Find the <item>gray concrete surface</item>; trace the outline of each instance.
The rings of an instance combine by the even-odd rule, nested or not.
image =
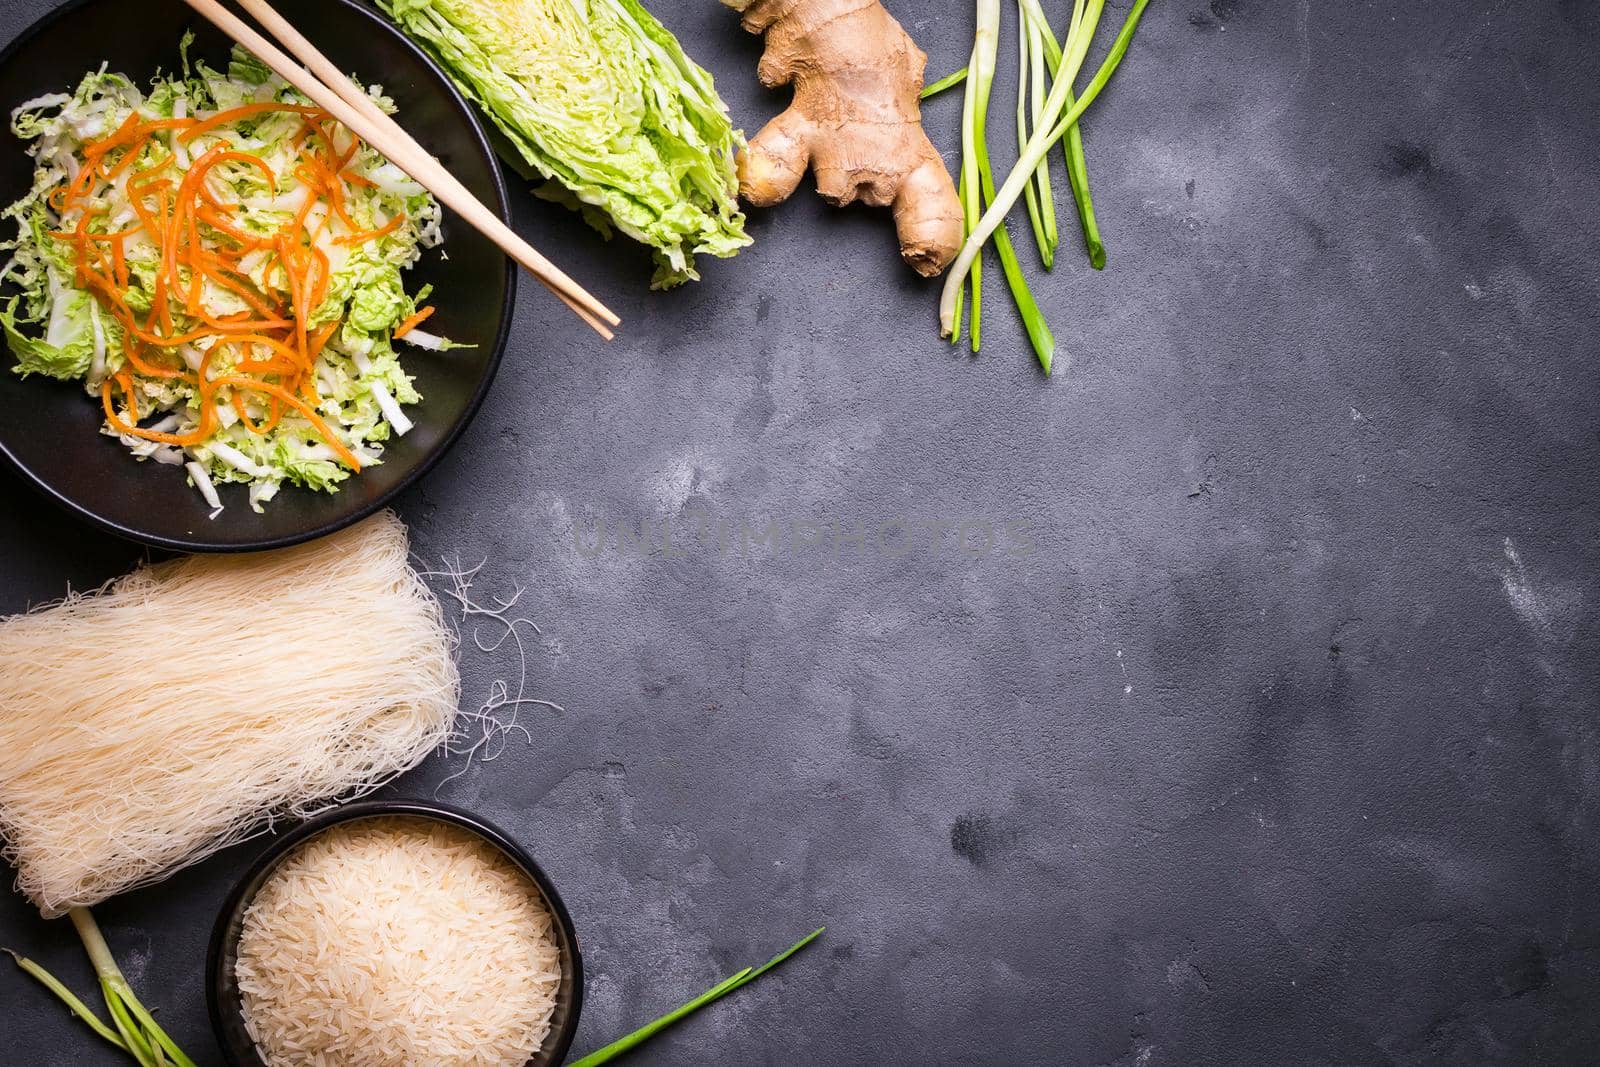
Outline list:
[[[1597,352],[1600,8],[1580,0],[1343,4],[1157,0],[1121,74],[1086,123],[1091,171],[1112,262],[1097,276],[1071,255],[1036,288],[1074,365],[1047,383],[1036,372],[993,270],[986,346],[975,359],[934,339],[934,290],[899,267],[884,217],[827,210],[808,194],[751,220],[758,244],[684,292],[647,295],[648,258],[522,196],[517,225],[623,312],[628,327],[609,348],[529,285],[497,390],[458,449],[399,505],[423,557],[486,561],[480,592],[527,588],[520,607],[545,630],[530,646],[529,690],[566,710],[523,709],[531,737],[437,790],[512,829],[542,857],[577,917],[590,975],[578,1051],[587,1051],[825,922],[826,938],[784,970],[675,1030],[635,1057],[647,1064],[1592,1064],[1600,1034],[1599,478]],[[256,849],[249,844],[101,910],[130,974],[189,1049],[214,1057],[202,1001],[203,944],[222,894]],[[11,611],[120,572],[141,554],[57,515],[8,475],[0,478],[0,608]],[[711,0],[657,3],[751,132],[783,102],[753,81],[759,45]],[[908,547],[737,546],[740,522],[759,533],[771,519],[847,532],[907,518],[1026,530],[980,555],[923,534]],[[9,967],[0,967],[6,1062],[71,1065],[111,1059]],[[595,523],[691,523],[697,514],[727,523],[730,548],[589,552]],[[970,47],[970,4],[891,2],[945,73]],[[0,939],[85,983],[71,935],[0,899]],[[388,792],[428,796],[461,762],[438,758]],[[472,652],[467,661],[473,703],[514,661]],[[930,128],[954,160],[955,97],[929,105]],[[0,25],[12,34],[49,5],[3,0]]]

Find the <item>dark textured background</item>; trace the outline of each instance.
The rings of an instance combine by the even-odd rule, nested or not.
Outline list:
[[[994,274],[984,353],[955,355],[933,337],[934,290],[899,267],[884,217],[826,210],[810,195],[751,220],[757,245],[683,292],[646,295],[647,260],[530,197],[517,197],[518,227],[625,314],[625,332],[606,348],[548,296],[527,285],[498,389],[457,451],[399,505],[425,558],[487,559],[481,593],[527,586],[521,607],[545,629],[531,653],[530,690],[566,710],[523,709],[532,736],[438,791],[513,830],[541,856],[577,917],[590,978],[578,1051],[591,1049],[825,921],[829,934],[792,965],[655,1042],[639,1063],[1592,1064],[1600,1037],[1600,743],[1597,290],[1600,8],[1583,0],[1349,3],[1156,0],[1122,72],[1086,122],[1090,166],[1112,262],[1097,276],[1070,254],[1037,290],[1075,364],[1048,383],[1037,375]],[[581,555],[573,524],[681,516],[698,508],[731,522],[802,518],[848,527],[902,516],[1030,522],[1038,549],[1026,557],[919,545],[903,556],[818,550]],[[98,910],[134,981],[189,1049],[213,1058],[202,995],[203,943],[224,890],[255,851],[250,844]],[[141,553],[73,523],[0,476],[0,609],[14,610],[121,572]],[[712,0],[656,3],[752,132],[782,101],[753,81],[759,46]],[[101,1062],[93,1042],[8,966],[0,968],[0,1028],[10,1064]],[[0,900],[0,940],[85,983],[74,939],[9,895]],[[970,4],[892,2],[943,74],[970,48]],[[462,762],[436,759],[390,792],[425,796]],[[474,653],[468,659],[471,702],[514,662]],[[927,108],[938,141],[953,150],[959,103],[953,95]],[[13,34],[48,4],[0,0],[0,24]],[[1010,129],[1005,89],[990,125]]]

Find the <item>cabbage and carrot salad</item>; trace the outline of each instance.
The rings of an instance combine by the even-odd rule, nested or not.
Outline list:
[[[104,411],[103,433],[118,438],[135,457],[183,467],[216,516],[219,483],[244,483],[256,511],[287,482],[329,492],[350,475],[380,461],[385,441],[413,426],[401,407],[421,400],[395,349],[396,339],[436,351],[450,342],[418,327],[432,313],[426,289],[408,294],[401,273],[441,240],[439,207],[425,189],[242,51],[236,50],[225,73],[188,60],[186,39],[180,75],[157,76],[148,91],[103,68],[84,77],[75,92],[29,100],[12,114],[12,130],[28,143],[37,168],[31,192],[4,212],[18,227],[0,276],[20,290],[0,304],[0,323],[20,373],[80,381]],[[373,87],[380,106],[393,106]]]

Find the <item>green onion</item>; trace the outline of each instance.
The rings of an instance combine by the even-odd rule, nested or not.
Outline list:
[[[74,908],[68,913],[94,966],[114,1029],[103,1021],[56,978],[35,962],[11,953],[20,968],[42,984],[105,1041],[132,1057],[143,1067],[195,1067],[194,1062],[181,1051],[139,1001],[114,959],[91,913],[86,908]]]
[[[1043,144],[1045,151],[1073,128],[1082,114],[1099,94],[1115,72],[1126,53],[1141,17],[1150,0],[1135,0],[1130,12],[1101,65],[1080,98],[1066,109],[1065,113]],[[1083,52],[1087,51],[1088,43],[1086,38],[1083,44]],[[1080,66],[1084,56],[1079,54],[1078,61]]]
[[[19,968],[37,980],[66,1005],[72,1013],[86,1023],[93,1031],[118,1049],[128,1050],[118,1034],[107,1026],[78,998],[63,984],[40,965],[8,949],[9,953]]]
[[[1018,13],[1019,63],[1016,120],[1018,146],[1027,144],[1030,120],[1036,126],[1042,119],[1043,107],[1047,93],[1041,29],[1028,15],[1025,6],[1019,3]],[[1053,193],[1047,155],[1040,163],[1032,181],[1025,188],[1029,218],[1043,265],[1048,271],[1053,266],[1055,250],[1059,242]]]
[[[973,80],[980,85],[975,103],[975,129],[972,138],[973,163],[984,202],[992,202],[996,191],[982,123],[987,112],[998,44],[999,0],[978,0],[978,28],[973,55],[973,69],[982,73]],[[1031,292],[1016,256],[1006,227],[1002,224],[993,234],[994,243],[1011,293],[1031,343],[1046,375],[1050,374],[1056,343]],[[978,317],[975,303],[972,317],[973,351],[977,351]],[[968,160],[964,155],[963,165],[964,171]]]
[[[1090,262],[1095,269],[1102,270],[1106,262],[1106,252],[1099,232],[1089,187],[1081,127],[1075,122],[1068,132],[1064,149],[1069,181],[1077,208]],[[1057,43],[1038,0],[1018,0],[1029,22],[1038,35],[1051,76],[1057,76],[1062,58],[1061,46]],[[1081,23],[1083,1],[1077,1],[1069,28],[1068,41],[1077,33]],[[1070,108],[1075,101],[1070,86],[1065,98],[1065,105]],[[1036,101],[1043,100],[1044,94],[1036,89]]]
[[[963,155],[957,190],[963,209],[965,230],[970,233],[982,214],[984,204],[995,196],[993,173],[988,154],[985,124],[996,61],[1000,12],[999,0],[978,0],[978,18],[963,107],[962,139]],[[1055,342],[1028,286],[1004,225],[992,237],[1011,293],[1033,348],[1048,375],[1054,355]],[[962,314],[967,283],[972,286],[971,329],[971,349],[978,352],[981,342],[981,259],[974,256],[969,276],[956,286],[952,306],[953,329],[947,332],[954,344],[959,342],[962,323],[969,317]]]
[[[965,86],[962,126],[962,162],[959,177],[959,193],[964,212],[964,234],[969,235],[977,228],[983,209],[978,163],[978,145],[985,143],[983,110],[979,108],[980,97],[986,103],[993,72],[992,47],[985,46],[993,41],[998,20],[998,0],[978,0],[978,23]],[[970,288],[971,351],[977,353],[981,346],[982,263],[981,248],[973,258],[969,277],[965,279]],[[986,20],[986,10],[994,7],[995,20]],[[952,343],[959,342],[959,335],[952,335]],[[987,52],[990,62],[983,62]]]
[[[1078,210],[1089,260],[1094,269],[1103,271],[1107,259],[1104,245],[1099,232],[1089,187],[1081,130],[1078,124],[1074,123],[1067,132],[1066,145],[1069,181]],[[1068,105],[1072,104],[1072,95],[1068,93]]]
[[[1104,6],[1104,0],[1087,0],[1083,17],[1076,20],[1077,32],[1071,33],[1058,75],[1044,109],[1045,117],[1060,116],[1051,126],[1037,128],[1021,153],[1021,157],[971,233],[946,278],[940,302],[941,332],[948,336],[954,329],[955,294],[972,269],[982,246],[1002,227],[1006,213],[1016,203],[1044,155],[1068,132],[1103,89],[1124,56],[1148,0],[1136,0],[1122,28],[1097,73],[1074,104],[1065,104],[1073,80],[1081,67]]]
[[[919,95],[919,99],[927,99],[959,84],[967,78],[969,72],[968,68],[964,67],[940,79],[924,88]]]
[[[955,297],[953,311],[954,331],[951,335],[951,344],[959,344],[963,320],[963,310],[966,287],[964,283],[958,289]],[[958,201],[963,209],[963,239],[967,233],[965,221],[969,196],[965,174],[965,163],[963,163],[962,174],[957,183]]]
[[[664,1029],[702,1007],[747,984],[779,965],[823,933],[826,927],[820,927],[787,949],[759,967],[743,969],[690,1001],[616,1041],[571,1063],[567,1067],[592,1067],[607,1062],[637,1046]]]

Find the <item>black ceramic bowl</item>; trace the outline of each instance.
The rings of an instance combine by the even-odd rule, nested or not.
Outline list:
[[[249,509],[243,485],[220,487],[226,509],[215,519],[179,468],[137,461],[116,440],[98,433],[103,415],[79,384],[15,376],[9,350],[0,355],[0,451],[45,493],[73,511],[117,533],[151,544],[186,551],[239,551],[287,545],[330,533],[375,511],[429,468],[460,434],[482,401],[500,361],[510,320],[515,280],[509,261],[489,240],[447,211],[443,251],[431,250],[407,276],[410,287],[433,282],[439,311],[429,327],[473,347],[438,354],[412,348],[404,358],[425,400],[409,411],[417,428],[387,446],[383,462],[347,480],[334,495],[286,485],[261,515]],[[275,0],[275,7],[344,70],[382,85],[398,104],[400,122],[482,201],[506,217],[506,192],[490,146],[475,115],[428,58],[379,15],[352,0]],[[0,114],[42,93],[68,90],[103,62],[139,81],[177,65],[179,40],[187,28],[196,32],[196,55],[223,69],[231,43],[179,0],[72,0],[23,33],[0,56]],[[30,188],[32,167],[22,142],[0,130],[0,205],[12,203]]]
[[[538,1054],[528,1061],[527,1067],[555,1067],[563,1062],[576,1031],[582,1002],[583,978],[579,945],[571,918],[550,880],[528,852],[496,827],[466,812],[434,803],[380,800],[350,804],[313,818],[276,839],[246,872],[223,906],[212,933],[207,962],[207,991],[209,1011],[216,1036],[228,1063],[234,1067],[262,1067],[263,1062],[244,1026],[241,1001],[235,975],[238,947],[245,912],[252,899],[276,868],[299,845],[336,824],[362,819],[402,816],[443,821],[466,829],[500,851],[535,884],[553,918],[552,930],[561,954],[561,977],[550,1032]]]

